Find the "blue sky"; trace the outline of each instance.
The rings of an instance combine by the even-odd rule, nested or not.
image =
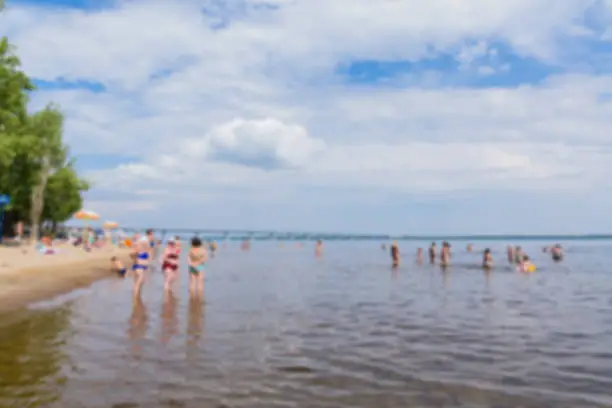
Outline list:
[[[612,193],[607,193],[611,148],[608,132],[612,121],[611,32],[612,10],[608,2],[587,0],[465,1],[438,0],[427,3],[405,0],[373,2],[364,0],[310,1],[195,0],[191,2],[62,0],[58,1],[8,1],[0,31],[16,45],[25,67],[39,87],[32,97],[32,110],[55,100],[67,114],[66,137],[78,159],[79,169],[96,183],[86,203],[104,217],[128,224],[364,232],[429,234],[606,232],[612,229]]]

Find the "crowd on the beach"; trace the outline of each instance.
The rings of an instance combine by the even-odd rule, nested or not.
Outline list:
[[[536,267],[529,255],[525,253],[521,246],[508,246],[506,249],[508,262],[512,265],[516,265],[516,269],[521,272],[528,273],[536,272]],[[430,264],[439,264],[442,268],[446,268],[450,266],[452,257],[451,244],[444,240],[439,251],[436,242],[432,242],[428,250],[428,259]],[[562,261],[564,257],[563,247],[559,244],[556,244],[551,247],[546,246],[542,248],[542,252],[548,253],[553,261],[558,262]],[[486,270],[491,270],[494,266],[494,261],[493,254],[490,248],[484,248],[482,255],[482,260],[481,267]],[[393,268],[399,267],[401,260],[400,250],[397,242],[393,242],[390,247],[390,252]],[[423,263],[423,248],[417,248],[416,257],[416,261],[419,265]],[[468,244],[466,248],[466,252],[473,252],[473,244]],[[382,244],[381,248],[386,251],[386,244]]]

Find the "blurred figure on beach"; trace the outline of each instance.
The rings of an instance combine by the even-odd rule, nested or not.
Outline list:
[[[382,244],[381,245],[381,249],[382,251],[386,251],[387,247],[388,246],[384,243]]]
[[[428,251],[429,259],[430,264],[434,264],[436,263],[437,253],[437,246],[435,242],[432,242],[430,247]]]
[[[321,240],[320,239],[316,241],[315,248],[315,255],[318,259],[319,258],[322,256],[323,252],[323,244]]]
[[[111,259],[111,268],[112,272],[117,273],[119,277],[124,278],[126,275],[127,270],[126,268],[120,260],[115,256],[114,255]]]
[[[468,244],[466,248],[467,252],[472,252],[473,250],[473,246],[472,244]]]
[[[423,261],[423,248],[417,248],[416,259],[417,264],[421,265]]]
[[[394,241],[391,245],[390,249],[390,253],[392,260],[392,264],[393,268],[395,268],[399,267],[400,263],[400,251],[397,242]]]
[[[507,258],[509,263],[512,264],[515,262],[515,258],[514,251],[513,247],[509,245],[508,247],[507,245]]]
[[[189,268],[189,291],[191,295],[203,296],[204,277],[205,267],[208,257],[206,249],[203,247],[202,242],[199,237],[194,237],[191,241],[191,248],[188,254]]]

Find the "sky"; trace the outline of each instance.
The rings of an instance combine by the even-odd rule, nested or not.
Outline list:
[[[458,234],[603,233],[612,231],[612,70],[612,0],[132,0],[85,0],[27,1],[9,0],[0,18],[0,35],[7,35],[39,88],[29,102],[33,111],[55,101],[66,114],[65,137],[78,161],[78,169],[95,184],[87,194],[85,207],[126,226],[143,227],[257,229],[267,230],[412,234]]]

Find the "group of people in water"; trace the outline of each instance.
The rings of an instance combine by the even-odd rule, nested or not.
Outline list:
[[[164,293],[170,293],[179,275],[182,246],[180,239],[176,237],[168,239],[162,251],[162,242],[156,239],[152,230],[147,230],[145,235],[141,237],[137,234],[132,238],[130,256],[132,261],[131,270],[134,280],[133,295],[139,298],[148,271],[152,268],[156,256],[160,255],[158,259],[164,276]],[[190,247],[187,252],[189,281],[189,293],[198,297],[203,295],[205,269],[209,257],[214,257],[217,247],[216,242],[209,242],[207,247],[198,236],[190,240]],[[427,251],[429,264],[438,264],[444,269],[451,265],[452,252],[450,243],[444,241],[439,249],[436,242],[432,242]],[[507,258],[509,263],[516,266],[518,271],[526,273],[536,272],[536,267],[520,246],[513,247],[507,246]],[[564,254],[560,243],[550,247],[544,247],[542,251],[549,254],[555,263],[563,260]],[[482,269],[491,270],[494,266],[493,254],[490,248],[485,248],[482,255]],[[111,257],[112,270],[122,277],[126,277],[128,270],[117,257]],[[401,255],[397,242],[393,242],[390,247],[393,268],[399,267],[401,260]],[[323,244],[321,240],[317,240],[315,247],[315,257],[321,257],[323,253]],[[416,254],[416,262],[422,265],[424,254],[423,248],[418,248]],[[247,252],[250,248],[249,241],[241,243],[241,249]],[[473,246],[469,243],[466,248],[467,252],[473,252]],[[386,251],[386,244],[382,244],[382,249]]]
[[[523,250],[520,246],[513,247],[508,245],[507,250],[507,256],[509,264],[516,265],[518,271],[526,273],[531,273],[536,271],[536,267],[532,262],[530,258]],[[429,263],[434,264],[438,263],[443,268],[450,267],[452,255],[450,243],[444,241],[439,251],[436,242],[432,242],[428,250]],[[549,253],[553,261],[558,262],[562,261],[564,256],[562,247],[559,243],[549,248],[548,246],[541,249],[545,253]],[[481,267],[486,270],[491,270],[494,266],[494,260],[492,252],[490,248],[484,248]],[[390,252],[393,268],[399,267],[401,260],[400,250],[397,242],[393,242],[390,248]],[[417,248],[416,257],[416,261],[419,265],[423,263],[423,248]],[[473,248],[472,244],[468,244],[466,248],[467,252],[473,252]],[[386,250],[386,244],[383,244],[381,249]]]
[[[159,260],[164,277],[164,289],[166,293],[171,291],[177,279],[180,268],[180,260],[182,249],[182,245],[178,237],[171,238],[166,243],[165,247],[161,250],[162,242],[156,239],[152,230],[147,230],[145,236],[140,237],[136,234],[133,238],[130,255],[132,262],[131,270],[134,278],[134,284],[133,293],[135,297],[139,297],[148,271],[152,268],[155,257],[161,253]],[[188,260],[189,290],[191,295],[203,296],[205,266],[210,256],[214,256],[217,248],[214,242],[210,243],[208,250],[200,238],[194,236],[191,240],[187,255]],[[117,257],[111,257],[112,270],[122,277],[126,277],[128,270]]]

